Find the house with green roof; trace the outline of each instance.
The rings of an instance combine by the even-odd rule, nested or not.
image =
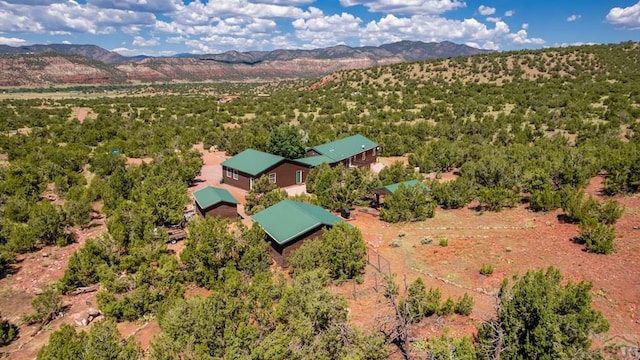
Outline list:
[[[253,182],[261,176],[268,176],[269,180],[280,187],[285,187],[299,184],[303,184],[310,167],[308,166],[283,157],[252,149],[247,149],[221,163],[222,167],[222,182],[249,191],[253,186]]]
[[[321,235],[323,230],[332,226],[336,223],[342,221],[341,219],[327,210],[321,207],[296,201],[286,199],[252,216],[252,219],[260,225],[267,235],[267,238],[270,244],[270,250],[276,262],[282,266],[286,266],[286,260],[290,253],[302,245],[305,240],[315,238]]]
[[[306,162],[317,162],[316,166],[323,162],[333,165],[340,163],[347,167],[356,167],[365,168],[376,162],[380,149],[378,144],[359,134],[358,134],[309,148],[306,153]],[[303,159],[296,159],[300,161]]]
[[[217,216],[223,218],[236,219],[238,216],[237,206],[239,202],[228,190],[211,186],[208,186],[204,188],[196,191],[193,194],[196,207],[196,212],[203,217],[209,216],[213,217]]]

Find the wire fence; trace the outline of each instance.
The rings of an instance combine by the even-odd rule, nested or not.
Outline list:
[[[390,277],[392,275],[391,270],[390,261],[378,253],[374,248],[368,247],[367,252],[367,262],[375,268],[379,272]]]
[[[333,284],[334,289],[346,296],[357,299],[377,293],[381,292],[385,283],[385,276],[391,276],[391,268],[390,261],[381,255],[374,249],[368,247],[366,257],[368,265],[363,276],[359,279],[347,279]]]

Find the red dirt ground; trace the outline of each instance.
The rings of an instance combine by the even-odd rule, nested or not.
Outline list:
[[[576,282],[584,280],[593,282],[593,306],[601,311],[611,324],[611,330],[597,341],[637,344],[640,340],[640,220],[640,195],[616,198],[627,209],[616,225],[616,253],[609,255],[598,255],[585,252],[584,247],[570,240],[579,233],[576,225],[563,223],[558,220],[560,210],[543,214],[531,212],[523,205],[497,213],[474,211],[475,203],[458,210],[438,210],[435,217],[423,222],[404,224],[386,224],[367,212],[357,212],[354,220],[350,222],[362,230],[365,240],[390,262],[391,272],[396,273],[396,282],[402,286],[405,278],[408,284],[420,275],[429,287],[441,287],[444,299],[448,296],[456,298],[467,292],[475,298],[475,309],[469,318],[459,316],[443,320],[429,320],[427,334],[445,326],[451,329],[450,334],[472,334],[476,323],[493,315],[495,301],[493,296],[504,278],[509,278],[514,274],[552,266],[559,268],[566,279]],[[374,314],[389,311],[382,296],[374,291],[369,279],[375,270],[368,266],[365,283],[357,287],[357,299],[353,299],[352,284],[343,285],[340,290],[350,298],[350,320],[365,328],[373,328],[379,320]],[[587,188],[587,193],[599,199],[603,177],[595,177]],[[479,270],[484,263],[494,265],[494,273],[489,276],[480,275]],[[426,235],[434,240],[431,245],[422,245],[421,241]],[[447,247],[438,246],[438,240],[443,237],[449,239]],[[388,245],[395,240],[401,243],[400,247],[394,248]],[[417,333],[424,334],[425,329],[418,329]]]
[[[0,280],[0,302],[2,306],[2,315],[15,323],[20,323],[21,315],[32,313],[31,302],[37,293],[45,286],[61,278],[66,268],[70,256],[78,249],[82,247],[87,239],[95,237],[104,231],[104,218],[94,218],[92,227],[86,230],[74,229],[76,242],[65,247],[47,246],[35,252],[19,255],[15,267],[15,273]],[[74,315],[84,312],[91,306],[96,307],[95,293],[88,293],[75,296],[63,296],[63,302],[68,308],[65,312],[64,317],[54,320],[35,335],[36,325],[29,326],[25,325],[20,326],[18,338],[6,347],[0,348],[0,356],[9,359],[31,359],[35,358],[40,348],[47,343],[49,335],[63,323],[73,324]]]
[[[87,116],[88,110],[83,108],[84,109],[78,109],[78,112],[77,119],[79,123],[83,123]]]

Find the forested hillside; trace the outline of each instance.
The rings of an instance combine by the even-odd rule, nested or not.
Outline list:
[[[430,192],[399,191],[380,215],[387,222],[426,221],[436,213],[461,208],[477,200],[479,211],[497,211],[525,203],[531,212],[562,210],[564,221],[580,225],[579,241],[589,253],[605,255],[615,251],[615,224],[623,212],[614,197],[632,196],[640,191],[640,47],[636,42],[488,54],[338,72],[318,81],[253,84],[148,85],[106,92],[54,94],[29,99],[21,92],[1,94],[0,107],[0,275],[8,283],[21,272],[19,259],[44,247],[69,246],[83,230],[97,225],[100,216],[106,219],[105,231],[72,254],[62,277],[34,298],[33,313],[22,315],[1,310],[10,321],[0,324],[0,344],[11,342],[18,328],[22,340],[29,324],[46,323],[64,310],[60,303],[73,300],[74,289],[100,284],[96,304],[108,320],[86,333],[65,325],[50,334],[50,344],[37,355],[41,359],[70,358],[138,358],[143,352],[131,339],[125,343],[116,330],[116,322],[156,319],[161,330],[144,356],[156,359],[184,358],[321,359],[384,359],[391,353],[408,358],[428,354],[433,358],[488,359],[502,352],[504,358],[593,358],[604,354],[598,346],[592,348],[590,335],[607,332],[609,325],[600,312],[592,310],[590,282],[566,283],[557,269],[533,270],[496,289],[496,299],[501,305],[492,319],[478,324],[475,338],[453,339],[446,336],[428,339],[428,346],[417,349],[405,330],[430,316],[470,315],[469,299],[440,301],[440,295],[415,281],[404,292],[389,278],[385,284],[385,301],[397,319],[393,329],[360,329],[349,323],[348,302],[328,289],[337,268],[355,263],[362,272],[361,235],[324,233],[328,242],[351,238],[358,246],[348,246],[358,258],[335,264],[325,258],[337,259],[319,245],[303,247],[291,274],[273,274],[261,229],[209,219],[190,222],[189,235],[179,256],[167,249],[167,233],[155,230],[178,223],[189,200],[188,190],[201,170],[202,160],[193,145],[201,143],[233,155],[247,148],[268,151],[271,137],[284,129],[300,130],[304,145],[312,146],[359,132],[380,144],[383,156],[408,156],[408,168],[398,163],[377,173],[319,166],[309,178],[305,200],[334,209],[368,204],[367,192],[374,187],[411,179],[426,179]],[[584,194],[584,187],[597,175],[605,176],[602,203]],[[188,284],[204,290],[206,298],[184,296]],[[454,181],[438,182],[439,175],[456,170]],[[126,165],[129,158],[148,158],[148,163]],[[425,200],[419,204],[409,204],[417,197]],[[408,208],[416,212],[396,217]]]

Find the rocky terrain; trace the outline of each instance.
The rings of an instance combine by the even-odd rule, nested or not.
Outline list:
[[[170,57],[128,58],[93,45],[35,45],[20,47],[0,46],[0,86],[46,86],[70,84],[117,84],[161,81],[270,80],[300,78],[317,78],[338,70],[353,69],[438,58],[473,55],[487,51],[449,42],[433,43],[403,41],[376,47],[362,47],[354,48],[343,45],[313,50],[283,50],[242,52],[232,51],[220,54],[214,54]]]

